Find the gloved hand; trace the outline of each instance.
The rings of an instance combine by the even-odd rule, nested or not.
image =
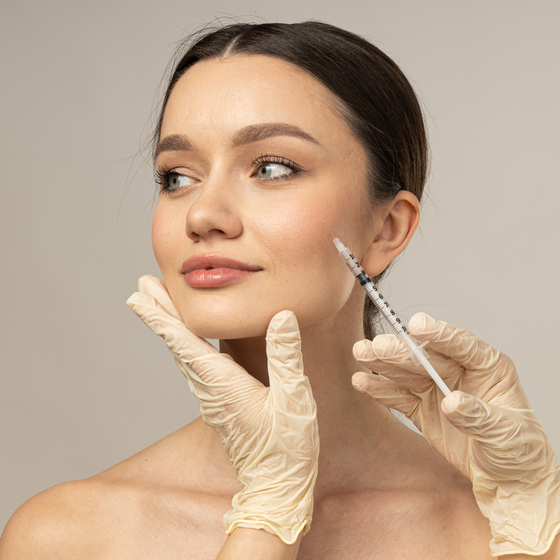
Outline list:
[[[372,341],[363,340],[354,345],[354,355],[357,360],[382,377],[361,372],[354,374],[352,382],[355,388],[367,394],[386,407],[398,410],[405,414],[423,434],[428,442],[455,467],[472,481],[474,494],[481,511],[489,520],[493,537],[490,546],[492,556],[520,553],[539,556],[548,550],[560,528],[560,469],[554,452],[526,397],[511,359],[469,332],[433,318],[423,313],[417,313],[409,322],[409,333],[420,343],[428,341],[427,349],[431,363],[453,393],[445,398],[425,370],[406,357],[409,351],[396,335],[379,335]]]
[[[139,291],[128,299],[127,304],[153,332],[162,337],[175,358],[175,362],[188,381],[190,389],[199,401],[203,420],[217,431],[232,462],[242,488],[233,498],[233,510],[224,515],[225,532],[230,535],[236,527],[263,529],[278,536],[287,544],[295,543],[301,530],[305,535],[310,529],[313,507],[313,490],[317,474],[319,444],[316,408],[308,378],[304,375],[297,320],[291,311],[282,311],[274,316],[269,325],[266,338],[270,387],[266,387],[233,361],[229,355],[219,353],[212,345],[189,331],[180,318],[162,281],[150,275],[139,278]]]

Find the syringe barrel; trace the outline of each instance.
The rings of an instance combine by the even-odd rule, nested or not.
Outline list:
[[[358,261],[348,248],[343,245],[338,238],[334,238],[333,242],[337,248],[341,257],[357,280],[365,290],[368,296],[373,302],[386,319],[393,329],[396,334],[400,335],[407,332],[406,327],[402,325],[400,319],[396,316],[395,312],[391,309],[389,304],[378,291],[375,285],[361,266]]]
[[[334,242],[338,250],[341,257],[344,261],[354,276],[360,281],[360,277],[365,276],[365,278],[368,278],[358,261],[350,251],[347,247],[346,247],[335,237]]]
[[[402,332],[406,334],[407,330],[390,306],[388,302],[384,300],[383,296],[379,292],[369,277],[368,282],[363,284],[362,285],[370,299],[371,299],[393,329],[396,334],[400,336]]]
[[[415,364],[423,366],[446,397],[451,393],[451,392],[429,361],[429,357],[423,346],[418,344],[408,333],[407,329],[402,324],[376,287],[349,249],[343,245],[338,238],[334,238],[334,243],[338,250],[340,255],[352,273],[360,283],[365,290],[367,294],[381,312],[396,333],[410,351],[409,355]]]

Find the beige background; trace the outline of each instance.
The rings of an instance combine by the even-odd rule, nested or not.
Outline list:
[[[149,165],[134,156],[144,135],[161,76],[177,40],[217,16],[231,15],[289,23],[315,17],[364,35],[390,54],[413,80],[426,105],[433,156],[433,173],[420,232],[383,286],[383,293],[407,319],[419,309],[471,330],[514,358],[529,397],[556,450],[560,451],[559,401],[560,397],[558,263],[560,44],[560,2],[541,0],[429,0],[262,1],[172,0],[144,1],[2,0],[0,4],[1,108],[1,246],[0,529],[20,503],[45,488],[67,480],[88,477],[124,459],[195,418],[200,412],[163,342],[152,334],[124,304],[143,273],[158,273],[149,240],[154,188]]]

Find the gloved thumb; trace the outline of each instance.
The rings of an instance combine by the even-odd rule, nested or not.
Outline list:
[[[441,402],[441,408],[446,417],[452,425],[466,435],[484,443],[484,447],[504,450],[515,448],[517,443],[515,440],[519,432],[520,424],[523,424],[525,419],[519,410],[495,406],[469,394],[459,391],[455,391]]]
[[[314,403],[308,378],[303,371],[303,362],[301,350],[301,340],[297,320],[293,312],[286,310],[275,315],[270,322],[267,332],[266,341],[270,390],[274,399],[282,399],[278,404],[280,408],[294,414],[314,414]]]
[[[545,450],[548,442],[540,424],[535,418],[532,410],[500,407],[485,402],[471,395],[456,390],[443,400],[441,408],[449,422],[463,433],[475,440],[473,444],[474,462],[471,467],[496,481],[501,480],[529,481],[542,470],[549,458]]]

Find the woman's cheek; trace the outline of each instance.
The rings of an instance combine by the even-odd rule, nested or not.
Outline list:
[[[168,250],[167,245],[165,241],[165,237],[159,229],[155,227],[155,223],[152,229],[152,246],[154,254],[160,270],[162,274],[165,274],[166,266],[169,261]]]
[[[351,294],[354,284],[352,275],[348,272],[333,244],[331,236],[323,223],[322,216],[328,216],[327,210],[323,212],[320,204],[313,207],[301,204],[296,212],[292,206],[289,211],[279,211],[268,217],[259,228],[260,232],[266,231],[267,235],[261,238],[262,247],[269,256],[274,270],[269,270],[269,295],[276,301],[266,302],[274,305],[294,311],[301,326],[311,325],[325,320],[338,312],[346,303]],[[337,223],[330,207],[332,223]]]
[[[166,283],[170,280],[177,265],[178,259],[180,260],[180,249],[181,244],[178,236],[181,232],[177,230],[177,225],[173,226],[176,221],[172,215],[158,204],[155,211],[152,226],[152,247],[157,263]]]

